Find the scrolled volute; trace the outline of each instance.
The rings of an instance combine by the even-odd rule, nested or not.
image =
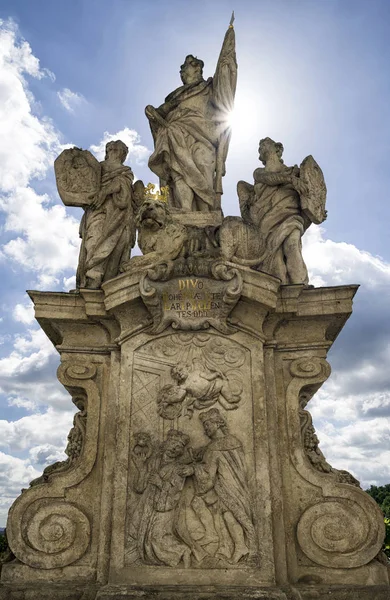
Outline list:
[[[81,509],[68,502],[58,500],[50,503],[44,500],[32,503],[25,515],[25,524],[22,528],[26,547],[23,557],[23,562],[34,568],[50,569],[64,567],[74,562],[83,556],[90,542],[90,526],[89,519]]]
[[[376,556],[380,549],[382,542],[382,529],[376,517],[375,511],[369,512],[371,507],[365,506],[364,498],[360,497],[358,502],[346,497],[342,498],[330,498],[307,508],[300,518],[297,528],[297,536],[300,547],[307,556],[317,564],[331,568],[355,568],[365,565]],[[364,492],[360,492],[361,497]]]

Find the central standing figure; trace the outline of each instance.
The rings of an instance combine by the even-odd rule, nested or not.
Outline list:
[[[162,105],[157,109],[150,105],[146,107],[145,111],[149,121],[155,145],[155,149],[149,160],[149,167],[160,179],[160,185],[168,185],[170,189],[170,205],[185,212],[221,210],[222,178],[225,174],[225,165],[230,138],[228,118],[233,108],[237,77],[237,66],[235,48],[233,17],[225,36],[214,77],[203,79],[203,61],[191,55],[187,56],[180,70],[180,74],[183,85],[168,95]]]

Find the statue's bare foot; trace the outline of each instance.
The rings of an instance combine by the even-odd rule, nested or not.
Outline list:
[[[241,547],[236,548],[229,562],[233,564],[237,564],[243,557],[249,554],[249,549],[245,546]]]
[[[191,564],[191,551],[192,550],[188,549],[184,551],[183,556],[183,560],[184,568],[190,568]]]

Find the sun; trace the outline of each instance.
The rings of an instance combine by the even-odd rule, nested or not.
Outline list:
[[[229,114],[227,118],[228,125],[232,130],[234,137],[248,136],[257,125],[257,114],[255,100],[249,97],[245,97],[242,94],[236,98],[233,110]]]

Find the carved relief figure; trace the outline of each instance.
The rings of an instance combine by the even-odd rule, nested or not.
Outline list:
[[[158,398],[158,412],[163,418],[173,419],[180,415],[192,417],[194,409],[202,410],[209,407],[218,402],[227,410],[237,409],[240,398],[240,394],[235,394],[230,390],[228,377],[218,370],[207,369],[200,358],[194,358],[191,370],[184,364],[180,364],[171,368],[171,375],[177,384],[168,384],[161,389]]]
[[[180,529],[179,506],[180,500],[186,477],[194,474],[190,456],[186,451],[190,440],[188,436],[172,429],[168,433],[167,438],[156,454],[149,455],[149,451],[134,451],[140,445],[138,439],[133,451],[133,462],[137,468],[138,473],[135,479],[134,491],[142,496],[130,521],[129,542],[130,548],[128,553],[146,564],[156,565],[177,566],[181,563],[185,567],[190,567],[191,547],[182,540],[190,538],[184,530],[182,535]]]
[[[170,204],[187,212],[194,211],[207,211],[220,209],[220,200],[222,192],[222,178],[225,173],[225,164],[230,138],[230,130],[228,126],[227,117],[233,106],[237,77],[237,66],[235,50],[235,36],[232,23],[225,36],[214,77],[204,80],[203,75],[203,61],[191,55],[187,56],[180,69],[180,75],[183,85],[175,90],[167,96],[164,103],[158,108],[149,105],[144,109],[149,120],[155,145],[155,149],[149,160],[149,168],[159,176],[161,185],[170,185]]]
[[[270,137],[260,140],[259,157],[265,167],[254,170],[254,186],[241,180],[237,187],[242,218],[229,217],[223,222],[220,232],[220,244],[224,258],[248,266],[254,266],[281,279],[284,284],[308,283],[307,269],[302,257],[301,237],[312,222],[321,223],[326,217],[325,205],[326,189],[320,168],[311,156],[307,157],[299,168],[285,166],[282,159],[283,145],[274,141]]]
[[[235,565],[245,557],[253,557],[256,553],[256,545],[255,532],[252,520],[251,507],[243,446],[239,439],[229,433],[226,422],[218,409],[213,408],[200,415],[205,433],[210,440],[209,444],[204,448],[199,450],[197,454],[203,461],[195,466],[196,495],[192,503],[194,509],[199,515],[205,529],[205,539],[199,541],[200,546],[218,539],[218,546],[214,555]],[[213,516],[212,521],[203,517],[208,514],[205,509]]]

